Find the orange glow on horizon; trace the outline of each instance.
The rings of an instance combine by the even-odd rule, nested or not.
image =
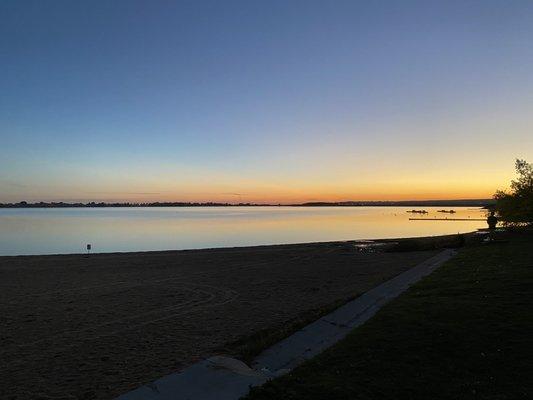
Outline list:
[[[479,199],[489,199],[498,189],[506,189],[514,175],[511,170],[503,173],[471,172],[467,175],[461,171],[450,171],[414,174],[370,174],[363,175],[348,171],[342,171],[334,174],[336,180],[327,180],[328,176],[321,176],[311,173],[306,177],[289,177],[275,181],[270,177],[259,179],[247,178],[210,173],[192,178],[184,179],[171,173],[149,176],[140,174],[122,179],[111,177],[101,179],[94,183],[80,184],[68,181],[48,186],[45,191],[39,186],[10,193],[2,202],[26,201],[31,202],[48,201],[83,202],[133,202],[138,203],[161,202],[198,202],[274,204],[293,204],[309,202],[442,200]]]
[[[129,196],[117,195],[100,196],[96,201],[139,202],[197,202],[202,203],[211,202],[236,204],[241,203],[268,204],[293,204],[311,202],[373,201],[397,201],[450,200],[485,199],[491,199],[496,190],[487,189],[474,191],[461,188],[450,188],[450,190],[443,189],[439,190],[422,190],[417,192],[376,190],[372,192],[367,191],[351,192],[344,191],[340,192],[328,191],[317,189],[313,191],[299,191],[289,190],[285,192],[281,189],[274,191],[246,191],[231,193],[191,193],[175,192],[140,194],[134,194]]]

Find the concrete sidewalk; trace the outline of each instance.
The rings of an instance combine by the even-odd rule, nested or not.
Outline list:
[[[345,337],[349,332],[369,319],[386,303],[396,297],[422,278],[432,272],[455,255],[455,251],[447,249],[415,267],[380,285],[311,324],[261,353],[254,361],[251,368],[239,360],[225,357],[213,357],[197,363],[178,373],[174,373],[118,397],[117,400],[236,400],[247,394],[252,386],[261,385],[270,379],[285,374],[306,360],[315,356]]]

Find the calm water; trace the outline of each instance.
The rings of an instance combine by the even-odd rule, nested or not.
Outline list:
[[[411,207],[194,207],[188,208],[144,208],[0,209],[0,255],[72,253],[84,252],[87,243],[91,243],[95,252],[132,251],[182,249],[341,240],[427,236],[472,231],[487,225],[482,221],[409,221],[410,214],[406,213]],[[437,213],[442,207],[424,207],[429,213],[426,218],[442,217],[457,218],[484,218],[485,214],[482,209],[454,207],[457,213],[453,215]]]

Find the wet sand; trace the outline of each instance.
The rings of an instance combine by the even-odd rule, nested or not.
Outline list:
[[[201,358],[218,353],[229,343],[264,329],[280,327],[303,313],[361,293],[434,255],[436,251],[423,251],[396,253],[362,253],[346,242],[204,250],[77,255],[0,257],[0,399],[109,399],[166,374],[179,370]]]

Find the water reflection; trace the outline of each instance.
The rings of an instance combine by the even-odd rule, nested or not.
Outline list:
[[[90,209],[81,208],[69,209],[0,209],[0,255],[71,253],[83,252],[87,243],[92,243],[94,252],[161,250],[324,241],[410,237],[446,234],[471,231],[486,226],[485,221],[409,221],[409,217],[420,216],[407,213],[413,207],[233,207],[229,208],[213,207],[185,208],[112,208]],[[485,217],[484,210],[469,208],[454,208],[454,215],[438,213],[443,207],[424,207],[428,212],[422,218],[461,218],[472,219]]]

